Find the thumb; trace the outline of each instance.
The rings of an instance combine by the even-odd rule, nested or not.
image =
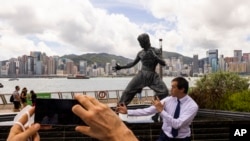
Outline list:
[[[40,124],[37,124],[37,123],[33,125],[25,131],[24,132],[20,134],[20,138],[27,139],[30,137],[34,136],[38,131],[40,128]]]

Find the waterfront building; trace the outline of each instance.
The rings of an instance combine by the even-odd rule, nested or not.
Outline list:
[[[234,50],[234,57],[236,57],[238,62],[241,62],[242,60],[242,50]]]
[[[192,67],[193,73],[197,73],[198,75],[199,71],[199,62],[198,55],[193,55],[193,63]]]
[[[228,65],[228,70],[229,72],[242,73],[246,73],[247,71],[247,63],[245,62],[229,62]]]
[[[250,62],[250,53],[243,53],[242,60],[245,62]]]
[[[111,72],[112,67],[110,63],[108,61],[105,65],[105,69],[104,72],[105,70],[105,75],[108,76],[112,74],[112,70]]]
[[[208,64],[211,68],[212,72],[216,72],[218,69],[218,49],[213,49],[215,50],[208,50],[206,54],[208,59]]]
[[[226,64],[224,59],[224,55],[220,55],[218,66],[218,70],[223,71],[225,71],[225,66]]]
[[[30,57],[31,55],[34,59],[34,74],[37,75],[42,75],[42,63],[43,65],[42,58],[42,53],[39,51],[31,51],[30,53]]]
[[[67,61],[66,64],[66,74],[76,74],[75,69],[74,71],[74,66],[75,66],[73,61],[69,60],[71,61]]]
[[[48,57],[47,63],[46,67],[47,65],[47,74],[45,70],[45,74],[52,75],[56,74],[56,65],[57,67],[56,59],[53,57]]]
[[[28,71],[28,75],[33,75],[34,73],[34,57],[32,56],[26,56],[28,57],[27,60],[28,58],[27,62],[28,61],[27,65]]]
[[[81,60],[79,63],[79,68],[80,74],[88,75],[87,74],[87,61]]]
[[[13,77],[17,75],[17,70],[19,65],[17,59],[11,58],[13,59],[8,60],[10,61],[6,63],[6,65],[8,69],[8,75]]]
[[[27,64],[27,59],[28,59],[27,55],[22,55],[24,56],[18,57],[19,65],[19,69],[18,67],[19,71],[19,75],[27,75],[28,71]]]

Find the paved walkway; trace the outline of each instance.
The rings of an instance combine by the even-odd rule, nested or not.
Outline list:
[[[9,114],[16,113],[14,112],[13,111],[13,104],[9,104],[5,105],[0,105],[0,115]]]

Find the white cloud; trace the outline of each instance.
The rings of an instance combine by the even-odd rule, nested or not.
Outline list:
[[[203,0],[199,1],[195,0],[181,0],[175,1],[167,0],[159,2],[158,1],[150,0],[147,6],[156,17],[174,21],[176,16],[177,34],[182,41],[183,51],[177,50],[176,51],[188,56],[192,56],[194,54],[198,54],[204,57],[205,53],[208,49],[219,49],[219,53],[229,56],[233,56],[233,49],[241,49],[245,52],[250,52],[249,45],[250,45],[249,41],[244,40],[249,36],[250,28],[250,1],[246,0],[237,1],[233,0]],[[172,48],[180,49],[176,47],[180,44],[172,44]]]
[[[134,58],[136,54],[140,49],[136,39],[138,35],[143,32],[150,32],[152,45],[158,47],[158,39],[163,38],[163,50],[180,53],[191,57],[195,54],[199,54],[200,58],[205,56],[207,49],[219,49],[219,53],[228,56],[233,56],[233,49],[241,49],[245,52],[250,52],[250,42],[246,40],[250,34],[250,1],[246,0],[242,0],[238,1],[234,0],[175,0],[177,1],[167,0],[158,1],[152,0],[148,0],[144,1],[140,0],[108,0],[100,3],[100,0],[34,0],[0,0],[0,51],[1,53],[0,60],[7,59],[20,55],[27,54],[31,51],[45,51],[48,55],[81,54],[92,52],[103,52],[120,55],[131,58]],[[145,10],[145,19],[150,13],[156,18],[155,22],[145,23],[135,22],[125,14],[112,12],[108,11],[110,7],[114,8],[116,6],[122,6],[136,9]],[[97,4],[99,8],[95,7]]]
[[[135,57],[135,52],[141,49],[133,46],[138,46],[136,39],[137,35],[142,32],[139,28],[126,17],[120,14],[109,14],[103,9],[94,8],[88,0],[81,1],[75,0],[74,1],[68,0],[52,0],[54,1],[46,0],[41,1],[37,0],[25,0],[21,2],[17,0],[6,0],[4,4],[0,6],[0,28],[5,29],[8,24],[9,29],[20,38],[26,39],[27,42],[35,42],[26,37],[31,36],[36,37],[40,44],[49,48],[51,48],[48,55],[56,55],[52,53],[57,53],[58,55],[71,54],[71,53],[80,54],[91,52],[106,52],[129,57]],[[13,38],[12,42],[18,43],[10,47],[7,43],[4,47],[1,44],[0,48],[6,47],[10,50],[14,50],[20,48],[19,41]],[[48,46],[47,42],[53,42],[61,46],[59,47]],[[2,37],[10,35],[5,31],[1,30],[0,33]],[[31,50],[38,50],[38,44],[34,43]],[[1,56],[1,59],[7,59],[12,56],[6,57]],[[27,49],[25,54],[29,53]]]

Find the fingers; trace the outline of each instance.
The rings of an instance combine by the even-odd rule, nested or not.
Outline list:
[[[126,103],[119,103],[116,108],[116,112],[123,114],[127,114],[127,108],[125,104]]]
[[[86,126],[77,126],[75,129],[76,131],[86,135],[91,136],[92,132],[90,132],[90,127]]]
[[[19,120],[19,122],[23,124],[24,125],[29,119],[27,118],[29,118],[27,114],[24,114]],[[32,116],[34,114],[35,108],[36,107],[33,107],[28,111],[30,116]]]
[[[76,93],[75,98],[84,108],[88,109],[93,107],[94,106],[92,102],[93,100],[91,102],[91,97],[86,95],[81,95],[77,94]]]
[[[87,113],[86,109],[84,109],[81,105],[77,104],[78,105],[74,105],[72,108],[73,113],[75,114],[83,120],[85,119],[85,115],[87,115]]]
[[[40,136],[37,132],[33,137],[33,141],[40,141]]]
[[[37,140],[39,138],[40,139],[39,135],[37,134],[39,133],[37,133],[40,128],[40,124],[37,123],[33,125],[25,131],[21,133],[20,134],[20,138],[25,139],[26,139],[33,136],[36,137]]]
[[[23,131],[22,127],[20,125],[16,124],[14,124],[12,128],[14,134],[16,134]],[[23,114],[25,115],[22,115],[20,119],[18,121],[20,124],[25,125],[26,123],[29,119],[28,115],[27,114]],[[28,112],[31,117],[34,113],[35,109],[35,108],[36,107],[32,107]]]

